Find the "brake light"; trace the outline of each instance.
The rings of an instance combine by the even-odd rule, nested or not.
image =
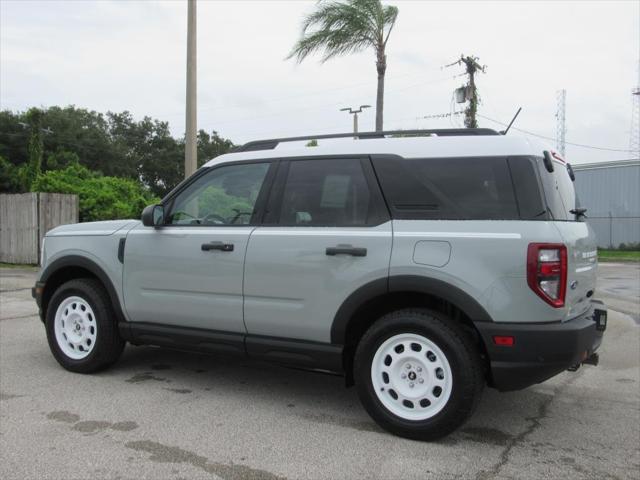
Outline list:
[[[567,250],[565,245],[559,244],[552,244],[532,243],[528,245],[527,262],[527,280],[530,288],[547,303],[556,308],[563,307],[565,303],[567,276]]]

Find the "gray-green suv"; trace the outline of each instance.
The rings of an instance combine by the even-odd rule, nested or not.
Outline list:
[[[483,129],[402,132],[389,139],[387,133],[359,134],[357,141],[342,135],[319,136],[321,147],[294,147],[299,138],[253,142],[207,163],[157,204],[144,210],[142,219],[78,224],[56,228],[46,235],[40,274],[34,292],[54,357],[68,371],[91,373],[116,362],[126,342],[259,358],[293,366],[344,374],[348,385],[355,384],[365,409],[385,429],[408,438],[435,439],[455,430],[472,414],[485,384],[501,390],[520,389],[586,363],[595,364],[607,318],[605,306],[594,299],[597,263],[595,238],[576,199],[571,168],[561,157],[542,145]]]

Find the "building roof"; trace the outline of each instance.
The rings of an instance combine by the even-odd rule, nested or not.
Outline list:
[[[575,171],[588,170],[610,168],[624,167],[635,166],[640,166],[640,159],[630,159],[624,160],[602,162],[592,163],[576,164],[572,164],[573,170]]]

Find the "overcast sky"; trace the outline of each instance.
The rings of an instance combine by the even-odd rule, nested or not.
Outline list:
[[[398,0],[385,2],[399,7],[399,16],[388,46],[388,64],[385,103],[385,129],[442,128],[461,125],[462,117],[423,120],[422,116],[452,112],[452,91],[463,82],[462,67],[442,68],[463,54],[475,54],[488,69],[477,81],[481,97],[480,114],[507,123],[520,105],[524,109],[515,126],[555,139],[556,91],[567,89],[567,141],[622,150],[618,152],[567,146],[567,157],[573,164],[628,158],[632,87],[638,83],[640,1],[443,2]],[[137,119],[145,115],[168,121],[175,136],[184,134],[186,38],[186,1],[60,1],[0,0],[0,108],[20,111],[32,106],[74,105],[102,112],[130,110]],[[299,35],[302,17],[314,8],[314,1],[198,1],[198,128],[217,131],[237,143],[259,138],[350,131],[352,119],[338,108],[375,103],[376,73],[372,50],[322,63],[314,56],[299,65],[285,58]],[[361,115],[361,131],[374,129],[374,109]],[[502,126],[480,117],[480,126],[499,128]]]

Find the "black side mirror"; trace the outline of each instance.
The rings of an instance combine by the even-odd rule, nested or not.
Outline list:
[[[151,205],[146,207],[143,211],[141,217],[142,222],[144,226],[151,226],[155,227],[160,226],[164,224],[164,206],[157,204],[159,205]]]

